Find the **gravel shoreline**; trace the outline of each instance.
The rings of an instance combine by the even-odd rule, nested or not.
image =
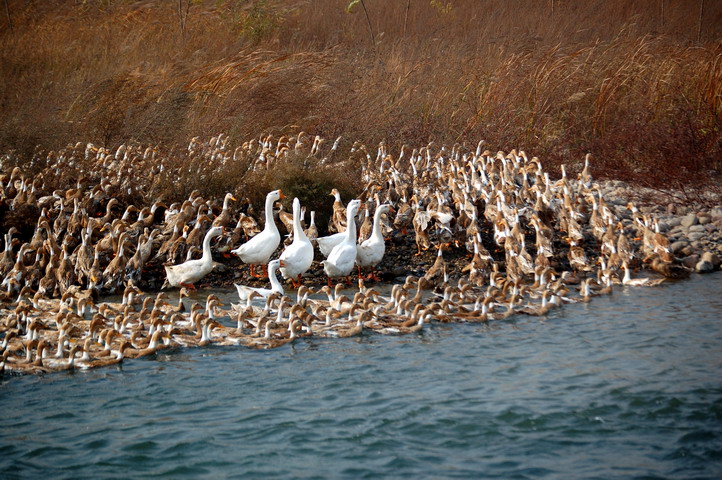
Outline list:
[[[664,195],[665,199],[654,201],[661,195],[658,190],[633,186],[621,181],[601,182],[609,204],[615,205],[616,211],[626,225],[630,225],[632,221],[624,199],[634,199],[642,213],[651,214],[657,219],[660,231],[669,238],[671,251],[682,264],[698,273],[709,273],[720,269],[722,262],[722,203],[713,203],[720,200],[719,196],[710,193],[704,196],[708,197],[707,207],[696,201],[684,202],[677,200],[670,200],[671,197],[682,198],[682,192],[670,192]]]
[[[671,250],[677,261],[694,272],[701,274],[710,273],[722,269],[722,204],[709,208],[693,202],[686,204],[679,201],[665,201],[679,191],[664,194],[665,202],[654,201],[661,195],[657,190],[632,185],[626,182],[617,180],[597,181],[608,204],[626,228],[631,227],[634,222],[629,206],[631,198],[641,213],[657,218],[660,231],[669,238]],[[417,255],[412,231],[404,235],[397,232],[387,239],[387,251],[378,273],[381,280],[390,283],[403,283],[407,275],[422,276],[436,261],[437,251],[431,248]],[[268,280],[252,278],[248,273],[248,268],[236,259],[220,259],[219,266],[204,283],[212,287],[231,288],[234,281],[254,286],[264,286]],[[443,252],[450,277],[457,280],[462,276],[462,270],[468,263],[470,255],[462,248],[451,248]],[[304,275],[305,283],[319,286],[325,284],[324,268],[315,260],[312,268]],[[152,284],[161,283],[163,278],[157,278]],[[503,265],[503,254],[496,260]],[[273,257],[280,255],[283,245]],[[643,268],[644,264],[637,264],[637,268]]]

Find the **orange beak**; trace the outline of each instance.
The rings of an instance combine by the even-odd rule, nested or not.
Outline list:
[[[279,198],[281,199],[286,198],[286,197],[279,188]]]

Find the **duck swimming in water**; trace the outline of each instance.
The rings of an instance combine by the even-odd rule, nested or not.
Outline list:
[[[271,288],[257,288],[239,284],[234,284],[236,288],[241,301],[246,301],[250,294],[254,292],[264,298],[269,296],[274,293],[284,294],[284,290],[276,275],[276,272],[279,267],[284,267],[285,263],[283,260],[277,259],[268,263],[268,273],[271,284]]]

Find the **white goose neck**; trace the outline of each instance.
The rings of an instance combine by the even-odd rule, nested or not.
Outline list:
[[[269,266],[268,270],[269,278],[272,287],[272,291],[277,291],[283,294],[284,290],[278,279],[276,275],[276,271],[279,266],[275,263]]]
[[[206,323],[204,323],[201,330],[202,333],[200,342],[203,342],[210,341],[209,325]]]
[[[301,212],[300,204],[296,204],[294,201],[293,216],[293,226],[294,230],[293,235],[293,243],[302,242],[307,242],[308,239],[301,225],[301,218],[300,210]]]
[[[347,219],[346,242],[354,242],[355,244],[357,234],[356,230],[355,218],[356,212],[356,208],[347,208]]]
[[[212,230],[209,230],[206,234],[204,238],[203,244],[203,248],[202,261],[205,262],[210,262],[212,258],[211,250],[210,245],[212,236],[211,234]]]
[[[277,231],[273,214],[273,208],[274,200],[270,194],[266,197],[265,208],[265,224],[264,231]]]
[[[380,225],[381,221],[382,209],[377,208],[374,215],[374,219],[372,233],[372,238],[379,240],[383,240],[383,234],[382,236]]]

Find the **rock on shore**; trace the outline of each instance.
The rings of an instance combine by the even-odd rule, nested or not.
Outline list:
[[[671,253],[681,260],[683,264],[698,273],[709,273],[720,269],[722,254],[722,204],[718,195],[711,193],[699,196],[704,202],[699,202],[676,200],[665,205],[659,202],[659,191],[636,186],[633,187],[621,181],[601,182],[605,196],[620,199],[620,202],[608,202],[616,205],[618,214],[629,221],[629,213],[624,213],[625,205],[619,205],[622,199],[632,199],[643,213],[651,213],[658,219],[660,231],[669,237]],[[669,192],[676,198],[683,198],[682,192]]]

